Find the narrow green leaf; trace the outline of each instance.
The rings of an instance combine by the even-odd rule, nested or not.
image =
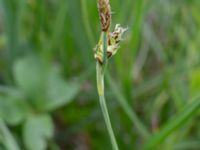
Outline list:
[[[195,96],[198,95],[198,94],[200,90],[200,68],[199,67],[194,69],[190,72],[189,76],[190,74],[189,78],[190,82],[190,91],[191,95]]]
[[[194,118],[200,107],[200,97],[198,97],[194,99],[191,103],[186,106],[185,107],[181,112],[176,115],[167,123],[165,125],[159,132],[149,138],[149,141],[145,144],[144,149],[154,149],[163,141],[173,132],[182,127],[189,121],[187,120]]]
[[[6,149],[7,150],[20,150],[20,149],[15,139],[12,134],[9,130],[5,124],[3,120],[0,119],[0,133],[2,134],[3,138],[3,144]]]
[[[136,127],[140,135],[146,139],[150,136],[150,134],[146,128],[143,124],[139,119],[136,113],[132,110],[127,101],[117,87],[114,82],[111,78],[109,74],[106,74],[106,78],[110,87],[111,88],[113,93],[116,97],[116,98],[121,106],[132,122]]]
[[[86,0],[82,0],[80,1],[81,3],[82,17],[85,30],[85,31],[87,35],[87,37],[89,41],[91,48],[95,45],[95,43],[94,38],[95,40],[92,30],[90,23],[91,24],[89,20],[88,11],[87,2]]]

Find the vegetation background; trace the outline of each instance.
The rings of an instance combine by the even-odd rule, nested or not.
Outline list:
[[[98,101],[95,76],[95,61],[93,57],[93,49],[98,41],[100,29],[96,0],[0,0],[0,150],[110,150],[111,146]],[[165,150],[200,150],[200,98],[198,97],[200,89],[200,0],[111,0],[113,14],[112,21],[112,29],[116,23],[120,23],[125,27],[129,27],[119,51],[109,64],[106,79],[106,94],[109,111],[113,127],[121,150],[138,150],[142,149]]]

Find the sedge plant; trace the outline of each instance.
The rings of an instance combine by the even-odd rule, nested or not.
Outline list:
[[[112,146],[114,150],[119,150],[118,146],[112,127],[107,107],[106,102],[105,96],[104,81],[104,76],[106,68],[109,58],[111,58],[117,51],[119,47],[119,44],[122,38],[123,33],[127,30],[126,28],[122,28],[119,24],[116,24],[114,31],[112,32],[109,31],[111,22],[111,9],[109,0],[98,0],[97,5],[98,3],[98,9],[100,18],[101,28],[101,33],[99,42],[95,48],[95,52],[94,56],[96,60],[96,69],[97,87],[99,98],[100,103],[103,115],[107,128],[110,138]]]

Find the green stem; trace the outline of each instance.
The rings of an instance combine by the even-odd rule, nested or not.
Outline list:
[[[104,85],[104,74],[107,62],[107,33],[105,32],[103,32],[102,40],[103,46],[103,62],[101,65],[97,60],[96,67],[97,83],[97,89],[98,91],[100,104],[102,111],[105,122],[110,138],[113,149],[114,150],[119,150],[114,133],[112,127],[108,111],[105,98]]]
[[[107,33],[105,32],[103,32],[102,40],[103,46],[103,66],[105,69],[105,67],[107,63]]]
[[[107,108],[104,92],[104,68],[103,70],[101,63],[100,65],[98,61],[96,66],[97,74],[97,86],[99,97],[99,99],[103,115],[107,128],[111,141],[113,149],[114,150],[119,150],[115,137],[112,127],[109,115]]]

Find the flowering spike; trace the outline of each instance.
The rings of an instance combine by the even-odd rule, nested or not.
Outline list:
[[[101,28],[103,32],[108,32],[111,22],[111,9],[109,0],[98,0],[98,8],[100,19],[101,24]]]
[[[127,31],[127,28],[122,28],[120,24],[116,24],[114,31],[108,34],[108,42],[107,53],[107,57],[108,59],[114,55],[115,55],[120,46],[119,46],[121,39],[122,41],[122,36],[125,31]],[[97,45],[94,50],[95,50],[95,55],[94,55],[96,60],[101,64],[103,63],[103,45],[101,39]]]

